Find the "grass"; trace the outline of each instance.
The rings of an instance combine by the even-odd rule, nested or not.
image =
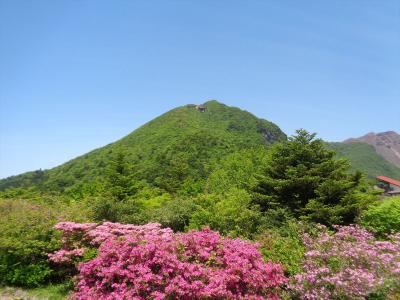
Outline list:
[[[39,299],[54,300],[62,300],[67,299],[68,293],[67,289],[65,284],[60,284],[56,285],[51,285],[30,289],[25,289],[16,287],[12,287],[6,286],[0,287],[0,299],[5,300],[35,300]]]

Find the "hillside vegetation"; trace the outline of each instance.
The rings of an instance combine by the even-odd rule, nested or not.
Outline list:
[[[360,142],[356,142],[352,143],[329,143],[328,147],[336,152],[338,157],[344,157],[348,159],[351,164],[351,170],[361,170],[367,175],[369,179],[374,179],[376,176],[383,175],[394,178],[400,179],[400,168],[397,167],[378,154],[374,148],[374,147],[366,143]]]
[[[273,123],[257,118],[248,112],[213,101],[204,103],[205,112],[201,112],[193,105],[176,108],[144,125],[122,139],[72,160],[51,170],[31,172],[0,180],[0,285],[29,288],[48,287],[61,297],[68,292],[71,299],[279,299],[398,299],[400,291],[398,266],[400,262],[400,242],[397,200],[381,204],[379,193],[349,161],[340,157],[349,155],[340,144],[329,145],[340,150],[338,154],[327,147],[325,142],[302,128],[289,138]],[[373,155],[360,156],[374,167],[367,172],[376,172]]]
[[[276,125],[237,108],[227,106],[216,101],[209,101],[204,104],[206,111],[202,113],[192,106],[179,107],[164,114],[149,122],[118,141],[88,153],[50,170],[29,172],[24,174],[7,178],[0,181],[0,190],[12,187],[36,187],[40,190],[47,191],[67,192],[75,189],[93,191],[97,183],[103,180],[105,171],[116,153],[123,152],[127,162],[133,169],[135,178],[153,187],[157,187],[170,192],[174,192],[180,189],[182,185],[202,182],[218,164],[224,158],[237,150],[259,146],[267,146],[274,142],[285,140],[286,136]]]
[[[99,194],[99,187],[103,184],[106,171],[114,157],[122,152],[126,161],[130,166],[136,180],[151,188],[157,188],[170,193],[174,193],[188,186],[192,186],[192,192],[201,192],[205,186],[205,179],[216,169],[220,167],[226,157],[240,150],[261,147],[267,147],[275,142],[286,140],[286,136],[277,125],[265,120],[260,119],[249,113],[238,108],[227,106],[214,100],[205,103],[206,112],[199,112],[194,106],[188,105],[176,108],[156,118],[119,140],[115,142],[85,154],[50,170],[38,170],[0,180],[0,191],[10,188],[31,187],[40,191],[74,194],[74,197],[81,198],[88,194]],[[373,147],[365,143],[327,143],[328,148],[336,151],[338,157],[343,157],[349,159],[352,171],[361,170],[371,179],[378,175],[384,175],[395,178],[400,178],[400,169],[386,160],[375,151]]]

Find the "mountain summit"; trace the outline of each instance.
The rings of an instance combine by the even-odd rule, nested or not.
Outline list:
[[[350,143],[363,142],[368,144],[374,147],[377,153],[384,157],[388,161],[397,166],[400,167],[400,135],[394,131],[386,131],[388,132],[376,133],[372,132],[358,138],[351,138],[344,141],[344,143]]]
[[[102,179],[108,167],[118,153],[123,153],[124,159],[133,170],[135,178],[155,187],[171,192],[178,190],[182,184],[189,182],[198,182],[207,177],[220,160],[229,154],[241,149],[255,147],[266,147],[276,141],[286,140],[286,136],[278,126],[266,120],[258,118],[246,111],[233,107],[228,106],[213,100],[200,105],[190,104],[173,109],[147,123],[121,139],[104,147],[95,150],[50,170],[30,172],[0,180],[0,190],[12,187],[40,186],[43,190],[54,191],[64,191],[83,184],[91,184]]]

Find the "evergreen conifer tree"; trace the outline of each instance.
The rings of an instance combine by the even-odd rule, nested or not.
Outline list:
[[[254,200],[265,211],[269,209],[286,208],[297,217],[301,217],[326,224],[352,223],[362,207],[374,198],[368,194],[362,196],[361,191],[364,187],[361,173],[349,174],[350,165],[347,160],[334,158],[336,152],[326,149],[323,140],[314,138],[316,135],[300,128],[295,136],[290,137],[287,142],[276,143],[271,149],[269,162],[254,191]]]

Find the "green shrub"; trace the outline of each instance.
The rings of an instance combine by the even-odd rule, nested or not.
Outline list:
[[[6,284],[10,284],[19,286],[34,287],[38,286],[48,280],[53,273],[53,271],[49,265],[44,259],[36,262],[21,261],[19,256],[5,253],[1,253],[0,256],[1,260],[0,265],[0,274],[2,283]]]
[[[301,271],[300,264],[305,252],[305,248],[301,240],[298,224],[293,221],[289,221],[280,227],[271,228],[266,230],[259,235],[257,239],[261,246],[261,252],[266,260],[269,260],[283,265],[285,273],[288,275],[293,275]]]
[[[57,221],[55,211],[47,206],[33,203],[27,201],[12,199],[0,200],[0,215],[2,216],[0,220],[0,283],[31,287],[37,286],[51,278],[53,272],[47,260],[47,253],[55,250],[59,245],[52,227]]]
[[[63,203],[60,199],[54,200],[55,204],[48,203],[48,200],[44,200],[0,199],[0,284],[5,285],[13,285],[25,287],[35,287],[52,280],[57,281],[62,280],[59,273],[52,266],[48,261],[47,254],[54,251],[60,247],[59,240],[59,233],[52,229],[57,222],[64,220],[87,221],[87,211],[81,204],[73,202],[68,203]]]
[[[390,233],[391,231],[398,232],[400,231],[400,197],[395,197],[391,198],[386,198],[381,202],[375,205],[371,206],[362,214],[360,222],[364,227],[380,236]]]
[[[196,205],[194,203],[192,198],[182,197],[178,197],[167,201],[160,207],[153,210],[150,219],[159,223],[164,227],[168,227],[176,231],[184,231],[189,224],[190,217],[196,209]]]
[[[209,226],[211,229],[219,231],[221,234],[236,237],[252,238],[256,234],[264,219],[256,205],[252,205],[250,195],[246,191],[234,188],[223,194],[214,194],[202,195],[196,199],[197,209],[191,216],[189,226],[190,228],[199,229],[205,226]]]

